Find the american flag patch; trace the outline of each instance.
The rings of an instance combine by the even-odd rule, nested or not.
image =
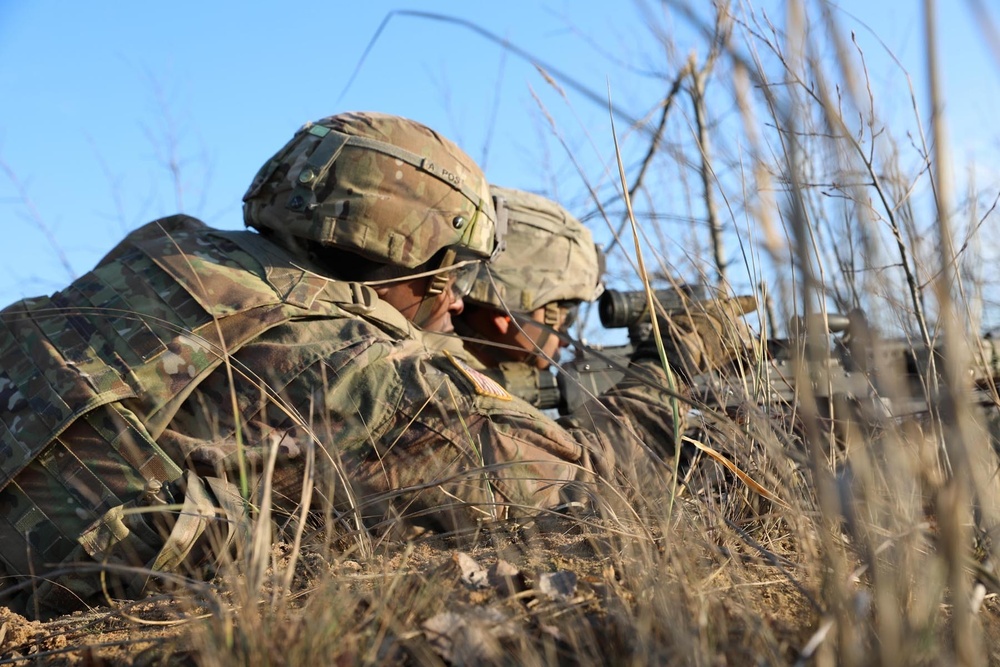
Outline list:
[[[449,351],[444,351],[445,355],[472,384],[477,395],[486,396],[502,400],[512,400],[512,395],[500,384],[469,365],[460,359],[454,356]]]

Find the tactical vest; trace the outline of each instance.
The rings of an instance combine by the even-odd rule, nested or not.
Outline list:
[[[192,391],[238,349],[271,328],[298,316],[363,317],[398,337],[416,335],[407,319],[361,284],[334,281],[296,266],[294,258],[256,233],[214,231],[192,217],[180,215],[153,222],[130,234],[93,270],[53,296],[22,300],[0,313],[0,491],[66,429],[102,406],[111,406],[121,419],[91,419],[93,429],[147,481],[171,482],[183,472],[157,445],[156,440]]]

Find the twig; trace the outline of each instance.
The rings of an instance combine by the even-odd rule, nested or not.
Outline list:
[[[17,191],[21,202],[27,209],[29,218],[41,232],[55,252],[64,269],[71,280],[75,280],[77,276],[63,248],[58,241],[54,232],[44,219],[24,185],[11,167],[4,159],[0,158],[0,166]]]

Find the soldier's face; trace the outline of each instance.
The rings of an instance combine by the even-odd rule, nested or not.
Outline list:
[[[463,322],[485,339],[498,345],[471,346],[470,350],[487,366],[493,366],[502,361],[517,361],[529,364],[541,369],[548,368],[553,360],[558,359],[559,349],[567,344],[562,342],[559,336],[553,334],[542,324],[545,320],[545,309],[542,307],[524,316],[518,316],[517,321],[505,312],[488,308],[474,308],[462,318]],[[567,312],[560,311],[561,321],[556,324],[556,329],[564,331]]]
[[[416,278],[395,283],[375,289],[380,297],[398,310],[406,318],[425,331],[444,333],[451,333],[454,329],[451,316],[457,316],[464,310],[464,303],[462,298],[456,295],[450,287],[455,278],[450,275],[448,285],[441,293],[431,296],[426,295],[430,283],[431,277]]]
[[[464,308],[463,298],[459,296],[451,289],[452,278],[449,282],[448,288],[434,297],[425,297],[434,300],[430,308],[429,313],[423,322],[413,321],[425,331],[443,333],[450,333],[454,331],[452,317],[460,315]]]

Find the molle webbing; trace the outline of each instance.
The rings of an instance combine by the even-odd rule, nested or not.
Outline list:
[[[52,299],[43,298],[20,302],[5,310],[0,318],[0,401],[5,409],[0,413],[3,429],[0,433],[0,488],[34,458],[43,447],[60,434],[77,418],[100,406],[134,396],[136,391],[123,379],[124,364],[109,342],[96,327],[89,330],[73,326],[84,317],[85,308],[68,312],[55,306]]]

